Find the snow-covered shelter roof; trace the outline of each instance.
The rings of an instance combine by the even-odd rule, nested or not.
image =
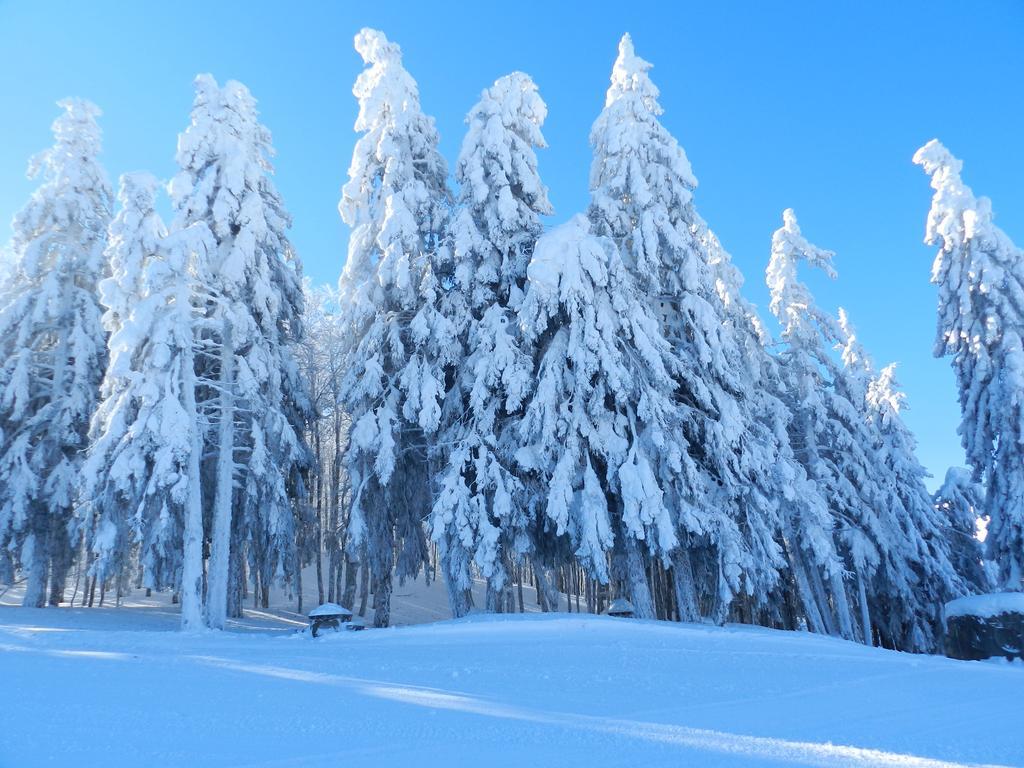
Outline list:
[[[611,614],[617,614],[634,613],[634,608],[630,601],[624,598],[616,598],[609,605],[606,613]]]
[[[354,612],[344,607],[334,603],[325,603],[310,611],[309,617],[334,616],[352,616]]]

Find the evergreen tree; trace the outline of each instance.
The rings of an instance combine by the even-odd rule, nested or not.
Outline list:
[[[638,617],[651,618],[655,615],[643,559],[643,550],[664,560],[678,544],[665,477],[696,481],[696,469],[681,449],[679,434],[680,410],[671,397],[673,371],[680,365],[661,333],[656,315],[640,295],[612,240],[592,235],[588,219],[580,214],[538,240],[528,271],[529,285],[518,315],[527,342],[539,344],[539,372],[535,390],[518,429],[524,445],[515,455],[522,466],[541,475],[548,485],[543,511],[555,536],[568,535],[580,564],[602,584],[610,581],[606,557],[616,542],[622,557],[621,576]]]
[[[421,519],[432,500],[429,443],[439,427],[446,374],[461,357],[456,327],[442,306],[442,293],[454,280],[450,255],[443,242],[450,197],[447,187],[447,165],[438,150],[438,136],[433,119],[422,113],[416,83],[402,65],[401,50],[381,33],[366,28],[356,35],[355,47],[367,65],[352,90],[360,106],[355,128],[364,134],[357,142],[339,208],[342,218],[353,230],[339,288],[343,310],[347,373],[342,385],[342,400],[353,424],[347,454],[352,491],[348,545],[351,555],[364,557],[376,582],[374,625],[386,626],[390,619],[390,601],[396,549],[399,580],[417,575],[428,551]]]
[[[783,212],[784,226],[774,233],[767,278],[773,312],[782,327],[784,347],[779,357],[786,383],[787,406],[792,414],[789,426],[790,442],[806,473],[828,505],[842,564],[826,561],[824,573],[812,571],[808,574],[817,605],[832,607],[822,618],[828,632],[852,639],[856,634],[842,565],[854,573],[861,606],[861,640],[870,641],[865,609],[867,584],[882,560],[878,545],[882,528],[874,513],[881,505],[882,494],[875,452],[868,431],[864,412],[844,389],[841,370],[828,348],[840,338],[840,330],[834,318],[817,308],[809,290],[797,277],[797,264],[803,260],[833,276],[832,253],[812,245],[803,237],[792,209]]]
[[[693,607],[702,596],[717,620],[724,621],[735,595],[742,594],[763,605],[784,562],[779,544],[778,502],[759,491],[777,458],[758,439],[755,406],[747,401],[749,369],[733,323],[719,293],[710,251],[712,235],[694,207],[693,195],[697,182],[684,151],[660,122],[659,92],[647,73],[651,65],[636,55],[630,36],[622,37],[604,109],[592,128],[591,204],[589,214],[596,232],[615,241],[647,304],[658,308],[663,334],[673,347],[680,366],[673,374],[676,399],[684,409],[685,452],[698,469],[674,489],[682,547],[675,560],[677,603]],[[702,594],[696,595],[688,571],[696,567]]]
[[[989,557],[998,567],[1000,585],[1009,590],[1024,590],[1024,350],[1020,333],[1024,323],[1024,254],[994,222],[990,199],[977,197],[961,180],[962,163],[935,139],[917,151],[913,160],[929,174],[935,191],[927,223],[926,242],[940,247],[933,265],[932,280],[939,288],[935,356],[949,356],[957,379],[962,418],[959,433],[974,475],[987,489],[984,511],[989,518],[986,542]]]
[[[895,391],[891,367],[877,377],[844,312],[836,319],[816,307],[808,288],[796,278],[796,265],[803,259],[832,275],[832,253],[813,246],[803,236],[791,210],[784,212],[784,226],[775,233],[768,275],[773,310],[783,327],[782,365],[787,376],[793,418],[790,425],[791,442],[807,473],[827,503],[833,520],[837,547],[850,578],[835,570],[826,573],[835,630],[844,637],[858,637],[870,645],[877,634],[883,645],[927,652],[935,647],[939,604],[963,592],[963,585],[949,561],[945,538],[934,534],[938,525],[923,481],[926,474],[914,455],[914,440],[898,415],[903,396]],[[842,365],[830,354],[829,345],[841,348]],[[857,621],[851,608],[851,596],[857,603]]]
[[[546,146],[540,130],[547,112],[532,80],[522,72],[503,77],[486,89],[467,117],[469,127],[455,171],[461,189],[451,234],[455,262],[454,280],[443,305],[459,332],[466,358],[456,372],[454,388],[446,395],[440,487],[432,512],[432,533],[442,550],[453,616],[467,613],[472,562],[488,580],[488,610],[508,610],[511,604],[511,564],[528,550],[529,497],[511,457],[518,439],[511,427],[530,387],[534,363],[515,322],[515,310],[521,303],[527,264],[541,230],[540,216],[552,213],[546,190],[539,178],[535,148]]]
[[[197,335],[192,250],[201,249],[210,232],[201,224],[171,240],[155,208],[157,180],[147,173],[122,175],[119,194],[120,210],[111,225],[107,254],[112,274],[100,284],[105,326],[110,333],[110,361],[102,387],[102,400],[92,421],[91,447],[83,469],[86,504],[83,509],[96,517],[91,573],[102,581],[124,569],[132,546],[138,545],[145,587],[180,589],[183,629],[202,627],[202,552],[203,530],[200,467],[203,434],[196,410],[195,343]]]
[[[781,533],[785,562],[777,567],[785,576],[781,589],[773,596],[760,594],[758,602],[774,602],[764,620],[793,627],[798,621],[782,619],[784,609],[778,602],[792,596],[799,604],[793,612],[804,619],[811,630],[820,633],[828,632],[825,617],[829,609],[821,592],[811,588],[821,573],[834,573],[841,567],[833,537],[833,523],[825,500],[794,453],[787,430],[792,416],[787,400],[787,387],[780,360],[767,349],[771,339],[755,309],[741,294],[742,277],[713,233],[706,229],[704,243],[724,307],[727,327],[734,334],[746,384],[738,399],[747,432],[742,465],[749,480],[746,492],[753,501],[741,507],[749,511],[744,528],[756,531],[747,538],[753,543],[768,541],[773,534]],[[771,590],[776,581],[771,573],[757,586],[764,591]],[[768,550],[762,561],[777,563],[774,551]]]
[[[984,593],[990,590],[992,585],[988,571],[985,566],[983,546],[978,537],[979,524],[988,522],[981,515],[984,503],[984,490],[973,479],[969,470],[961,467],[950,467],[947,471],[942,485],[935,494],[933,499],[941,527],[948,539],[952,563],[974,592]]]
[[[12,246],[14,268],[0,301],[0,478],[0,546],[7,548],[28,577],[24,605],[43,606],[49,578],[49,603],[60,604],[73,552],[68,529],[77,492],[81,458],[106,359],[106,337],[100,321],[97,286],[104,273],[103,253],[113,200],[108,180],[98,161],[102,138],[96,120],[101,110],[85,100],[67,99],[58,104],[65,112],[53,123],[55,146],[35,157],[29,167],[30,179],[42,174],[44,182],[15,217]]]
[[[949,600],[966,593],[966,585],[950,560],[949,542],[925,484],[928,473],[916,458],[916,441],[902,419],[901,412],[905,407],[905,395],[897,389],[894,363],[876,374],[869,358],[857,339],[845,311],[840,308],[839,317],[845,378],[857,405],[863,405],[881,469],[878,482],[885,500],[878,512],[879,517],[894,533],[879,548],[884,553],[881,570],[874,580],[872,597],[880,606],[874,613],[885,639],[903,649],[923,651],[934,649],[942,633],[940,607]]]
[[[301,473],[308,459],[301,433],[309,402],[294,358],[294,346],[302,336],[301,264],[285,234],[291,220],[270,178],[273,150],[269,131],[259,123],[254,99],[244,85],[231,80],[221,89],[210,75],[198,75],[191,124],[179,138],[177,160],[181,169],[170,186],[176,211],[175,232],[203,222],[212,234],[213,245],[201,270],[208,280],[201,383],[206,384],[200,408],[216,423],[216,436],[207,450],[213,456],[212,526],[207,598],[208,621],[213,628],[222,628],[227,614],[239,612],[242,566],[247,560],[266,604],[270,584],[276,579],[291,580],[295,569],[293,502],[304,498]]]

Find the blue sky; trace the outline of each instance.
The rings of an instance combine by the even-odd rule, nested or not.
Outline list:
[[[314,281],[335,281],[343,264],[347,233],[335,209],[354,143],[352,82],[362,67],[351,40],[361,26],[377,26],[402,45],[407,66],[419,82],[424,109],[437,118],[444,153],[453,165],[464,129],[463,118],[483,87],[517,68],[533,75],[550,109],[540,167],[556,210],[553,224],[586,207],[589,159],[588,131],[601,107],[619,36],[628,30],[662,92],[665,124],[684,145],[700,183],[696,203],[747,277],[747,295],[767,312],[763,275],[773,231],[784,207],[794,207],[809,239],[837,252],[838,281],[810,278],[822,307],[846,307],[877,364],[900,361],[900,378],[910,400],[906,419],[919,438],[921,459],[937,475],[963,460],[957,435],[958,408],[949,364],[932,358],[936,293],[928,281],[933,250],[921,242],[931,192],[924,174],[909,161],[916,147],[936,136],[965,161],[965,178],[977,193],[992,196],[1000,225],[1018,242],[1024,242],[1024,71],[1024,2],[1017,0],[862,2],[557,2],[401,3],[365,2],[218,3],[181,0],[170,3],[0,1],[0,102],[5,106],[0,154],[0,218],[9,221],[34,186],[23,177],[28,156],[47,146],[57,98],[87,96],[104,108],[105,164],[112,176],[144,168],[170,177],[177,133],[187,125],[193,75],[201,71],[248,84],[278,147],[277,182],[295,219],[293,239]]]

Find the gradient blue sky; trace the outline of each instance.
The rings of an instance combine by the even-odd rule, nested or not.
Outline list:
[[[1018,242],[1024,242],[1024,7],[1022,0],[862,2],[546,2],[412,3],[356,2],[222,3],[181,0],[171,3],[0,1],[0,104],[5,105],[0,146],[0,218],[9,220],[34,187],[23,177],[28,156],[47,146],[57,98],[86,96],[104,109],[105,162],[112,179],[126,170],[148,169],[165,178],[172,174],[176,135],[187,123],[194,75],[202,71],[249,85],[276,140],[278,185],[295,219],[293,239],[313,280],[335,282],[344,259],[347,233],[335,209],[354,143],[352,82],[362,67],[351,40],[361,26],[377,26],[402,45],[407,67],[419,81],[424,109],[437,117],[444,153],[453,165],[463,133],[463,117],[485,85],[517,68],[534,76],[550,109],[540,166],[560,223],[587,205],[590,124],[601,109],[618,38],[629,30],[639,54],[654,63],[653,78],[662,91],[665,123],[685,147],[700,183],[696,203],[747,276],[747,295],[767,312],[764,266],[783,207],[793,207],[810,239],[837,252],[838,281],[810,278],[820,304],[831,310],[845,305],[877,364],[900,361],[900,379],[909,396],[908,422],[919,438],[921,459],[936,476],[963,460],[956,431],[958,412],[949,364],[932,358],[936,292],[928,281],[933,250],[921,242],[931,193],[925,175],[909,161],[916,148],[936,135],[965,162],[965,178],[977,193],[992,196],[1000,224]]]

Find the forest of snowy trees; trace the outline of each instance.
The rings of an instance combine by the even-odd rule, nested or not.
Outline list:
[[[834,316],[817,305],[801,273],[815,267],[835,278],[833,253],[807,241],[792,210],[785,210],[766,257],[775,336],[742,293],[743,278],[697,207],[697,180],[683,149],[660,121],[659,93],[628,35],[622,38],[603,109],[592,126],[589,207],[557,226],[538,165],[547,108],[530,76],[513,72],[481,91],[453,170],[438,149],[439,136],[396,44],[366,28],[354,40],[366,67],[355,82],[357,141],[338,210],[351,232],[338,287],[310,286],[287,236],[292,221],[273,182],[271,137],[246,86],[198,75],[191,117],[177,141],[177,174],[165,184],[144,171],[122,175],[115,194],[100,163],[99,108],[81,99],[62,100],[52,146],[29,165],[42,184],[15,218],[0,294],[0,584],[23,583],[25,606],[60,605],[73,593],[81,606],[136,586],[173,593],[185,629],[221,628],[249,599],[266,608],[273,584],[301,596],[303,576],[316,578],[319,599],[342,602],[387,627],[393,584],[420,577],[445,582],[452,614],[523,611],[523,584],[533,587],[540,607],[603,612],[613,598],[626,597],[638,617],[798,628],[892,648],[928,652],[939,646],[943,603],[968,593],[1024,589],[1024,254],[994,223],[991,205],[960,181],[961,163],[935,140],[914,155],[935,188],[925,239],[939,249],[931,278],[940,292],[936,355],[950,357],[960,393],[961,436],[970,470],[952,468],[934,497],[927,489],[893,366],[876,367],[844,310]],[[474,605],[471,586],[486,582],[485,604]]]

